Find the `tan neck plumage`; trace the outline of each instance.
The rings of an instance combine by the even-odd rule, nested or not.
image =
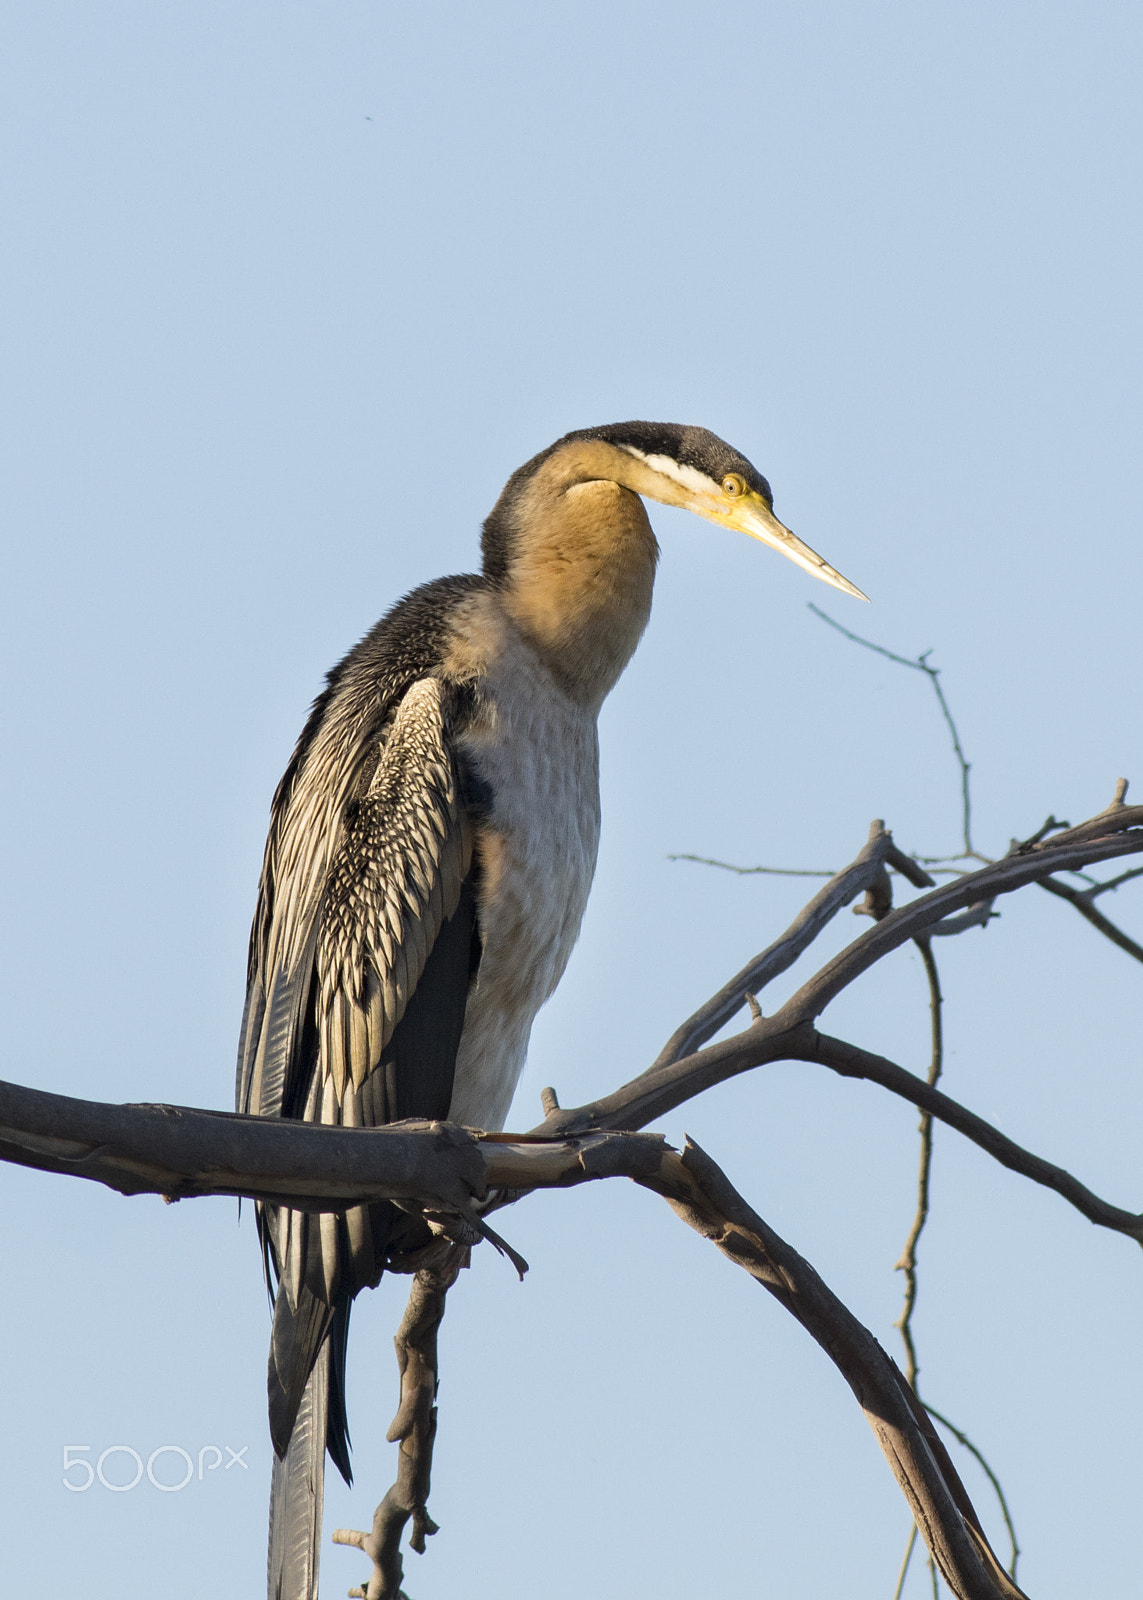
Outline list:
[[[640,483],[655,481],[661,499],[661,480],[635,458],[600,441],[575,441],[552,453],[529,481],[515,507],[516,539],[503,602],[508,614],[568,693],[586,704],[600,704],[629,661],[649,618],[658,547],[638,491]]]

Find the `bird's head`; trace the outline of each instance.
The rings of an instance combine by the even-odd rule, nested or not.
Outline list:
[[[771,486],[751,462],[715,434],[695,426],[632,421],[572,432],[530,461],[510,479],[497,512],[508,513],[541,478],[550,489],[566,491],[583,485],[610,481],[641,496],[691,511],[717,524],[739,530],[780,552],[817,578],[862,601],[869,598],[774,516]],[[486,528],[486,569],[490,553],[488,534],[496,535],[496,512]]]

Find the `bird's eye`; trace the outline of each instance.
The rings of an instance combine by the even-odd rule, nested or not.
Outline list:
[[[722,491],[728,498],[735,498],[741,496],[746,490],[745,480],[739,474],[728,474],[722,481]]]

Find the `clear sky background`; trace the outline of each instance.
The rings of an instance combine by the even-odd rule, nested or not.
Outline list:
[[[1054,814],[1076,821],[1105,805],[1120,774],[1143,782],[1140,706],[1140,212],[1143,16],[1130,4],[560,3],[10,3],[0,21],[3,253],[2,881],[3,1077],[87,1097],[230,1107],[247,938],[270,796],[323,673],[398,596],[425,578],[474,567],[479,525],[511,470],[568,428],[637,416],[707,425],[744,451],[774,483],[778,514],[874,598],[863,608],[746,540],[654,507],[663,553],[653,622],[601,720],[604,832],[596,889],[566,981],[539,1021],[511,1124],[532,1126],[547,1082],[573,1105],[634,1075],[687,1013],[786,924],[807,886],[670,862],[675,851],[803,868],[843,865],[883,816],[906,848],[942,854],[959,844],[957,772],[927,683],[830,633],[806,602],[907,655],[932,648],[973,764],[977,845],[995,854]],[[792,1320],[649,1195],[618,1183],[526,1202],[501,1220],[533,1268],[524,1285],[486,1249],[453,1295],[442,1337],[441,1417],[432,1509],[443,1530],[406,1572],[415,1598],[889,1600],[910,1521],[845,1384]],[[230,1202],[128,1201],[81,1181],[4,1169],[0,1524],[7,1594],[258,1596],[264,1583],[266,1306],[252,1221]],[[1143,1272],[1139,1253],[940,1129],[917,1324],[926,1395],[972,1433],[1004,1478],[1024,1547],[1020,1578],[1036,1600],[1137,1597]],[[1139,968],[1048,895],[1029,889],[992,926],[942,946],[951,1092],[1118,1204],[1141,1208]],[[893,1352],[916,1164],[915,1111],[808,1065],[784,1065],[718,1090],[663,1125],[695,1136]],[[406,1285],[387,1282],[355,1310],[350,1362],[357,1490],[331,1482],[326,1524],[364,1526],[392,1475],[393,1332]],[[923,1071],[929,1025],[920,963],[902,951],[827,1012],[827,1027]],[[242,1451],[178,1493],[63,1489],[63,1447]],[[326,1546],[323,1593],[338,1596],[365,1574],[360,1556]],[[1143,905],[1137,885],[1107,906],[1139,935]],[[964,1476],[1002,1547],[988,1486],[967,1460]],[[117,1452],[104,1476],[129,1482],[132,1460]],[[855,934],[846,913],[820,955]]]

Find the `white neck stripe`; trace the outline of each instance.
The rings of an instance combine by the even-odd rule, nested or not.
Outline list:
[[[719,492],[720,486],[706,474],[695,468],[682,464],[667,456],[661,455],[649,455],[629,444],[621,444],[620,448],[643,462],[655,471],[679,484],[692,492],[706,494]]]

